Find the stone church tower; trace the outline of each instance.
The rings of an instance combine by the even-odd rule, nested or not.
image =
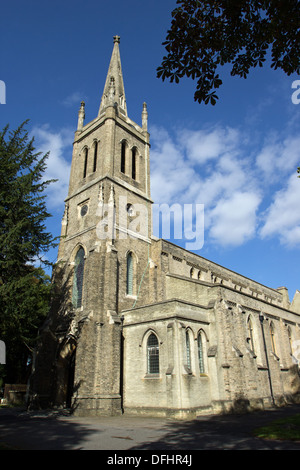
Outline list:
[[[128,118],[119,48],[120,38],[115,35],[113,50],[98,114],[94,120],[85,125],[85,103],[81,103],[74,143],[68,195],[66,199],[58,257],[53,283],[56,292],[49,317],[41,336],[43,346],[38,350],[32,384],[40,404],[47,403],[59,405],[72,403],[79,413],[81,409],[114,414],[120,413],[122,408],[120,388],[122,384],[121,317],[118,312],[132,306],[137,299],[138,286],[135,280],[140,278],[148,263],[148,255],[151,232],[151,210],[149,164],[149,135],[147,131],[147,110],[144,102],[141,127]],[[148,274],[145,274],[145,285],[141,287],[141,295],[145,296]]]
[[[290,303],[286,287],[274,289],[236,273],[172,243],[152,236],[149,151],[146,104],[143,105],[141,127],[128,117],[119,48],[120,38],[116,35],[98,115],[94,120],[85,124],[85,104],[81,103],[75,135],[68,195],[66,199],[57,261],[53,274],[53,299],[48,317],[40,332],[30,385],[30,406],[69,406],[79,415],[143,414],[184,418],[204,413],[230,412],[239,409],[257,409],[300,400],[300,291]]]

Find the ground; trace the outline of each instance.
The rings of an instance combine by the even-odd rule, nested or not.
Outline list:
[[[300,412],[300,405],[280,408],[248,414],[211,416],[203,416],[190,421],[182,421],[167,419],[122,416],[118,417],[78,418],[64,412],[29,412],[25,410],[4,408],[0,409],[0,441],[2,449],[31,450],[99,450],[114,451],[105,455],[114,455],[115,451],[132,451],[136,456],[140,452],[147,450],[150,454],[157,451],[176,452],[184,452],[204,450],[300,450],[300,442],[279,441],[265,440],[254,437],[253,430],[276,419],[291,416]]]

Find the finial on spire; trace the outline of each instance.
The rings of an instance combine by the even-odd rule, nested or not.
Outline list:
[[[85,116],[85,102],[83,101],[82,100],[81,105],[78,114],[78,122],[77,131],[81,131],[83,127]]]
[[[120,44],[120,36],[116,35],[113,37],[114,41],[114,45],[116,43]]]
[[[142,118],[142,126],[143,130],[147,130],[148,124],[148,118],[147,105],[144,101],[143,105]]]

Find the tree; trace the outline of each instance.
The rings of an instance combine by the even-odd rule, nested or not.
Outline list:
[[[226,64],[232,64],[231,75],[246,78],[251,68],[258,66],[262,67],[268,56],[268,51],[271,47],[271,67],[275,69],[281,69],[288,75],[295,73],[300,73],[300,9],[298,0],[177,0],[178,7],[172,12],[172,22],[164,43],[168,55],[163,57],[161,65],[157,70],[157,76],[178,83],[183,76],[198,80],[194,97],[195,101],[214,104],[218,98],[215,91],[223,83],[217,70]]]
[[[43,174],[46,168],[47,154],[43,156],[35,152],[34,139],[29,140],[25,127],[27,120],[16,130],[10,133],[7,125],[0,134],[0,313],[0,339],[6,343],[6,366],[2,367],[2,374],[5,374],[6,381],[16,383],[26,380],[27,369],[31,359],[31,352],[40,326],[47,312],[50,292],[50,283],[49,278],[41,267],[35,267],[37,259],[55,245],[55,241],[50,233],[46,232],[45,221],[50,216],[46,207],[44,190],[51,181],[43,181]]]

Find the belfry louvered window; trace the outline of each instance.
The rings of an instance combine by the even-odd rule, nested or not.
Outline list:
[[[76,255],[75,259],[75,263],[73,283],[73,288],[72,297],[73,305],[76,309],[77,308],[81,307],[82,303],[83,282],[84,272],[84,261],[85,263],[84,254],[85,256],[84,249],[80,247]]]
[[[98,147],[98,143],[96,140],[94,143],[94,153],[93,168],[93,172],[95,172],[97,168],[97,159]]]
[[[133,295],[133,257],[132,253],[128,253],[127,258],[127,295]]]
[[[84,163],[83,178],[85,178],[87,174],[87,170],[88,158],[88,148],[86,148],[84,152]]]
[[[136,177],[136,148],[133,148],[132,151],[132,177],[135,181]]]
[[[159,372],[159,345],[158,340],[155,334],[151,333],[148,339],[147,344],[147,370],[148,374],[158,374]]]
[[[125,173],[126,165],[126,143],[127,142],[123,141],[121,147],[121,172],[124,173]]]

